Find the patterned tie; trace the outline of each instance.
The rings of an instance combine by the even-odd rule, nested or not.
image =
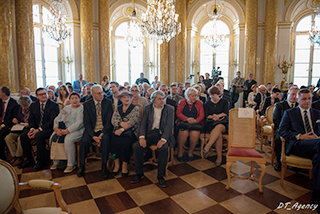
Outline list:
[[[41,104],[40,111],[40,120],[39,127],[42,127],[43,123],[44,113],[44,104]]]
[[[5,103],[7,103],[3,101],[2,104],[2,111],[0,123],[1,125],[3,120],[4,119],[5,109]]]
[[[96,112],[99,116],[101,113],[101,103],[100,102],[96,104]]]
[[[307,116],[307,111],[304,111],[304,115],[305,127],[307,131],[307,133],[310,133],[312,131],[311,128],[309,121],[308,114]]]

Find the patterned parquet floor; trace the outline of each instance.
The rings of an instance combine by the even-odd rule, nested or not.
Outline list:
[[[64,199],[74,214],[118,213],[127,214],[154,214],[159,213],[164,214],[195,213],[200,214],[255,213],[316,213],[316,211],[302,210],[297,211],[293,205],[297,202],[302,205],[310,203],[312,192],[312,187],[306,171],[287,169],[285,177],[284,186],[280,187],[280,172],[276,172],[270,164],[271,148],[265,147],[260,151],[260,140],[256,140],[256,148],[267,160],[266,174],[263,179],[263,194],[259,193],[257,182],[249,180],[231,179],[231,187],[229,191],[225,190],[226,182],[225,155],[221,167],[216,167],[214,163],[216,156],[214,152],[210,152],[211,157],[201,160],[200,151],[195,151],[193,162],[180,163],[175,159],[175,165],[168,168],[168,175],[166,176],[167,188],[160,188],[156,177],[157,171],[155,166],[145,165],[145,176],[138,184],[131,184],[131,180],[134,175],[134,166],[130,163],[130,176],[122,179],[121,175],[115,177],[111,176],[107,179],[102,179],[100,168],[101,164],[100,160],[89,160],[86,166],[86,173],[84,177],[78,178],[75,170],[70,174],[65,174],[60,170],[51,171],[48,169],[34,173],[31,167],[22,170],[15,168],[21,183],[33,179],[49,179],[62,185],[61,191]],[[25,190],[20,193],[20,203],[23,209],[28,209],[41,206],[57,206],[53,192],[41,191],[31,191]],[[250,163],[237,162],[230,167],[233,174],[248,176],[250,169]],[[278,208],[281,203],[291,202],[287,207]],[[257,165],[255,169],[258,178],[260,173],[260,169]]]

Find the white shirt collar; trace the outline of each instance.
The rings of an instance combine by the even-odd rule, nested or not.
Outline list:
[[[6,105],[9,101],[10,99],[10,95],[7,100],[3,100],[4,103],[5,101]]]
[[[101,100],[100,102],[96,101],[93,97],[93,99],[96,106],[99,102],[101,105]]]
[[[310,108],[309,108],[305,110],[303,109],[299,106],[299,108],[302,114],[303,113],[305,112],[303,111],[307,111],[308,114],[310,110]]]

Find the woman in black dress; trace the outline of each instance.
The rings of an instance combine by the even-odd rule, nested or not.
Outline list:
[[[216,148],[217,156],[216,163],[215,161],[216,166],[220,166],[222,159],[222,144],[223,140],[221,135],[228,130],[228,119],[227,114],[228,116],[229,105],[228,101],[224,99],[219,97],[221,92],[219,88],[213,85],[208,91],[211,99],[205,103],[204,107],[205,113],[206,123],[205,127],[207,132],[211,133],[210,134],[209,140],[206,146],[204,147],[203,151],[205,158],[208,154],[208,152],[214,143]]]

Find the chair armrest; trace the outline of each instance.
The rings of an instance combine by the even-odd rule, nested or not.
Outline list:
[[[271,126],[274,131],[275,128],[275,124],[273,123],[272,122]]]

